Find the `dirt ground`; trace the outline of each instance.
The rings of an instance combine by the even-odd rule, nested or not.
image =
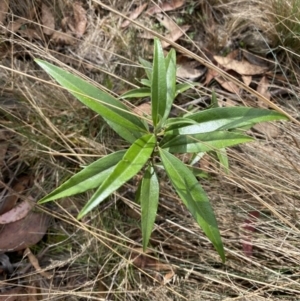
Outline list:
[[[8,224],[0,224],[0,301],[71,300],[219,300],[233,301],[300,300],[300,227],[299,223],[300,147],[299,87],[300,11],[298,0],[243,0],[227,0],[199,1],[185,0],[147,1],[85,0],[79,1],[1,0],[0,8],[0,217],[17,206],[21,208],[19,218]],[[148,252],[141,252],[140,208],[133,198],[138,178],[132,180],[80,221],[75,218],[93,192],[41,205],[35,203],[85,165],[104,155],[126,147],[126,143],[111,130],[101,118],[81,104],[47,75],[33,60],[39,58],[64,68],[116,96],[138,86],[144,74],[139,62],[139,56],[151,62],[155,35],[161,39],[164,50],[175,49],[177,58],[177,82],[195,82],[199,84],[176,98],[172,114],[179,115],[182,111],[203,110],[211,105],[212,94],[215,90],[219,107],[244,106],[274,109],[283,112],[289,117],[289,121],[259,124],[247,132],[256,141],[229,149],[230,173],[225,173],[213,156],[206,155],[198,164],[207,177],[199,180],[207,192],[216,214],[226,253],[226,261],[224,265],[209,241],[175,194],[168,181],[161,181],[160,205]],[[148,100],[138,99],[127,104],[136,108]]]

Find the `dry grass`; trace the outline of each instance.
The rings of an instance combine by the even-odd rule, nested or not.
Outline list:
[[[209,168],[210,180],[203,180],[203,185],[208,193],[216,213],[227,254],[227,263],[223,265],[211,245],[176,197],[167,181],[162,183],[161,202],[148,256],[137,257],[141,246],[138,204],[134,204],[135,179],[81,222],[74,218],[89,195],[83,195],[41,207],[53,216],[53,223],[45,240],[35,247],[34,252],[40,255],[40,266],[54,275],[51,281],[32,268],[13,276],[9,282],[23,287],[28,295],[37,296],[34,300],[253,300],[299,300],[300,290],[300,232],[299,228],[300,138],[299,123],[285,122],[274,124],[276,134],[274,138],[268,132],[252,131],[258,141],[229,150],[232,171],[229,175],[224,174],[212,160]],[[11,32],[1,38],[1,47],[4,47],[0,71],[1,77],[2,97],[11,99],[8,105],[0,105],[0,127],[11,132],[9,165],[2,169],[2,180],[7,180],[13,171],[34,175],[35,185],[30,192],[37,200],[85,164],[124,145],[95,114],[85,108],[51,80],[33,63],[32,58],[41,58],[72,71],[116,95],[136,84],[135,78],[141,76],[137,56],[149,57],[151,53],[151,41],[138,38],[139,43],[133,43],[145,28],[155,29],[156,22],[148,16],[142,16],[138,21],[141,25],[133,25],[124,31],[119,30],[123,19],[112,10],[126,15],[139,1],[87,1],[89,28],[80,43],[62,50],[48,45],[46,41],[31,41],[20,37]],[[286,51],[278,52],[274,74],[274,88],[286,87],[290,93],[276,97],[277,105],[299,121],[298,58],[290,52],[297,52],[292,43],[282,41],[282,27],[295,33],[296,27],[284,22],[276,9],[282,5],[280,1],[225,1],[210,2],[188,1],[184,7],[168,15],[173,18],[183,18],[192,25],[189,36],[182,38],[178,49],[187,52],[191,49],[197,59],[208,66],[212,64],[203,54],[203,48],[213,48],[215,52],[227,52],[241,44],[251,52],[259,53],[268,59],[274,60],[275,49],[282,45]],[[259,212],[259,218],[253,221],[257,230],[251,234],[254,254],[250,257],[243,252],[242,241],[246,237],[242,227],[252,211]],[[62,0],[56,2],[55,12],[60,16],[70,1]],[[253,90],[246,89],[243,100],[255,105]],[[218,99],[240,99],[219,89]],[[211,94],[211,86],[206,90],[195,90],[187,96]],[[250,37],[259,33],[261,44],[253,43]],[[14,9],[15,16],[26,16],[24,10]],[[298,25],[296,15],[284,19]],[[275,80],[275,72],[282,74],[282,81]],[[157,28],[158,33],[164,33],[163,28]],[[26,260],[16,259],[26,266]],[[264,14],[265,8],[271,14]]]

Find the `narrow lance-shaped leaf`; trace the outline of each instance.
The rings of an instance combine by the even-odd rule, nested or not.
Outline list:
[[[39,203],[43,203],[69,196],[84,192],[91,189],[98,187],[111,173],[115,167],[117,163],[121,160],[125,153],[125,151],[123,150],[111,154],[99,159],[86,167],[82,170],[73,176],[60,186],[54,190],[49,194],[40,200]]]
[[[139,58],[139,60],[142,66],[143,66],[147,76],[150,81],[151,81],[152,77],[152,65],[149,61],[142,59],[144,58]]]
[[[176,90],[176,54],[174,49],[171,49],[171,50],[168,54],[165,60],[166,62],[166,69],[167,67],[166,74],[166,84],[167,88],[166,99],[166,105],[164,115],[162,121],[163,122],[167,119],[171,110],[172,105],[175,98]]]
[[[151,92],[149,87],[141,87],[143,88],[139,88],[131,90],[123,94],[120,98],[138,98],[147,97],[151,95]]]
[[[132,146],[128,149],[120,162],[116,166],[112,172],[101,185],[95,193],[87,203],[78,215],[78,219],[82,218],[85,215],[105,199],[112,193],[120,187],[138,173],[149,159],[152,153],[155,146],[156,140],[155,136],[151,134],[147,134],[136,140]]]
[[[163,50],[160,43],[158,39],[155,39],[154,44],[154,52],[153,69],[151,87],[151,95],[152,115],[153,125],[156,126],[163,117],[165,112],[166,102],[167,89],[166,76],[166,67],[164,55]]]
[[[166,136],[160,143],[160,147],[172,153],[193,153],[206,152],[224,148],[247,142],[253,141],[253,138],[239,133],[224,131],[216,131],[214,132],[201,134],[189,135],[180,135],[170,136]]]
[[[129,141],[132,142],[143,135],[147,131],[142,121],[138,117],[131,113],[125,105],[112,96],[80,78],[56,66],[41,60],[36,60],[37,63],[59,83],[84,104],[104,118],[120,136]],[[114,123],[115,124],[120,126],[113,127]]]
[[[159,149],[159,153],[166,171],[170,179],[173,186],[183,202],[195,219],[206,235],[211,241],[218,252],[223,262],[225,261],[225,256],[222,242],[216,219],[210,203],[204,191],[198,181],[190,170],[177,158],[173,155],[162,149]]]
[[[159,196],[159,183],[155,172],[153,167],[149,166],[146,171],[143,177],[140,190],[140,198],[142,217],[141,219],[142,227],[143,249],[146,250],[151,234],[154,224],[157,211]]]
[[[199,123],[195,125],[185,126],[180,128],[170,129],[169,128],[168,133],[177,134],[195,134],[215,131],[218,130],[227,130],[239,128],[250,125],[253,125],[257,123],[262,122],[278,120],[287,120],[286,116],[276,111],[255,108],[241,107],[228,107],[224,108],[214,108],[202,111],[192,114],[187,114],[186,117],[195,121]]]
[[[229,174],[229,164],[228,157],[227,153],[226,148],[224,148],[217,150],[216,153],[217,156],[221,166],[222,166],[226,174]]]

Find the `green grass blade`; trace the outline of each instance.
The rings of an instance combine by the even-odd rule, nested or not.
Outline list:
[[[121,160],[124,155],[126,151],[122,150],[111,154],[97,160],[89,165],[79,172],[73,176],[60,186],[54,190],[49,194],[43,198],[38,202],[39,204],[47,202],[61,198],[73,195],[84,192],[91,189],[98,187],[111,173],[115,167],[116,164]]]
[[[177,158],[163,149],[158,149],[164,166],[173,186],[187,208],[193,216],[206,235],[210,240],[219,254],[223,262],[225,261],[225,254],[216,219],[213,210],[204,190],[188,167]]]
[[[39,66],[41,67],[61,85],[67,89],[72,94],[85,105],[100,115],[106,120],[121,126],[116,128],[122,131],[117,133],[121,136],[123,130],[131,131],[134,137],[138,138],[147,132],[142,121],[135,115],[129,112],[128,108],[121,102],[112,96],[80,78],[56,66],[41,60],[36,60]]]
[[[159,198],[159,183],[155,172],[153,167],[149,166],[146,171],[142,180],[140,192],[140,198],[142,217],[141,219],[142,227],[143,249],[146,250],[151,234],[154,224],[157,211],[158,204]]]
[[[82,218],[85,215],[105,199],[112,193],[120,187],[138,173],[149,159],[152,153],[155,146],[156,140],[155,136],[151,134],[147,134],[138,139],[134,143],[126,152],[121,161],[117,164],[112,172],[101,185],[92,197],[87,203],[78,215],[78,219]]]
[[[163,117],[165,112],[166,104],[167,87],[166,76],[166,67],[164,55],[162,47],[158,39],[155,39],[154,46],[154,52],[153,69],[151,85],[151,97],[152,113],[152,117],[154,128]]]
[[[160,142],[160,147],[172,153],[193,153],[206,152],[215,150],[243,143],[249,142],[255,140],[248,136],[233,132],[223,131],[215,131],[215,132],[200,134],[190,135],[186,135],[174,136],[174,138],[167,136]]]

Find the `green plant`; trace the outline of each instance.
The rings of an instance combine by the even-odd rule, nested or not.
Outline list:
[[[139,117],[132,113],[121,101],[102,91],[85,81],[59,68],[41,60],[35,60],[39,65],[79,100],[104,118],[111,128],[132,145],[126,150],[121,150],[103,157],[86,167],[38,202],[43,203],[83,192],[90,189],[96,189],[95,193],[82,209],[77,218],[81,218],[103,201],[111,194],[144,169],[143,176],[136,191],[136,198],[141,204],[142,217],[141,221],[143,240],[143,248],[147,248],[155,220],[159,198],[159,183],[157,172],[160,168],[165,171],[176,192],[218,252],[224,262],[225,256],[222,242],[214,213],[207,196],[193,172],[193,166],[185,164],[173,154],[194,153],[193,163],[205,152],[215,151],[221,163],[228,170],[228,162],[225,148],[253,140],[240,130],[250,127],[257,122],[283,119],[287,118],[278,112],[244,107],[224,108],[213,108],[203,111],[187,114],[182,117],[168,118],[175,97],[180,93],[190,88],[191,84],[176,84],[176,58],[175,51],[171,50],[165,58],[160,42],[156,39],[154,49],[154,57],[153,64],[141,59],[141,63],[145,69],[148,78],[141,80],[143,87],[128,92],[122,96],[123,98],[151,96],[151,104],[152,112],[151,117]]]

